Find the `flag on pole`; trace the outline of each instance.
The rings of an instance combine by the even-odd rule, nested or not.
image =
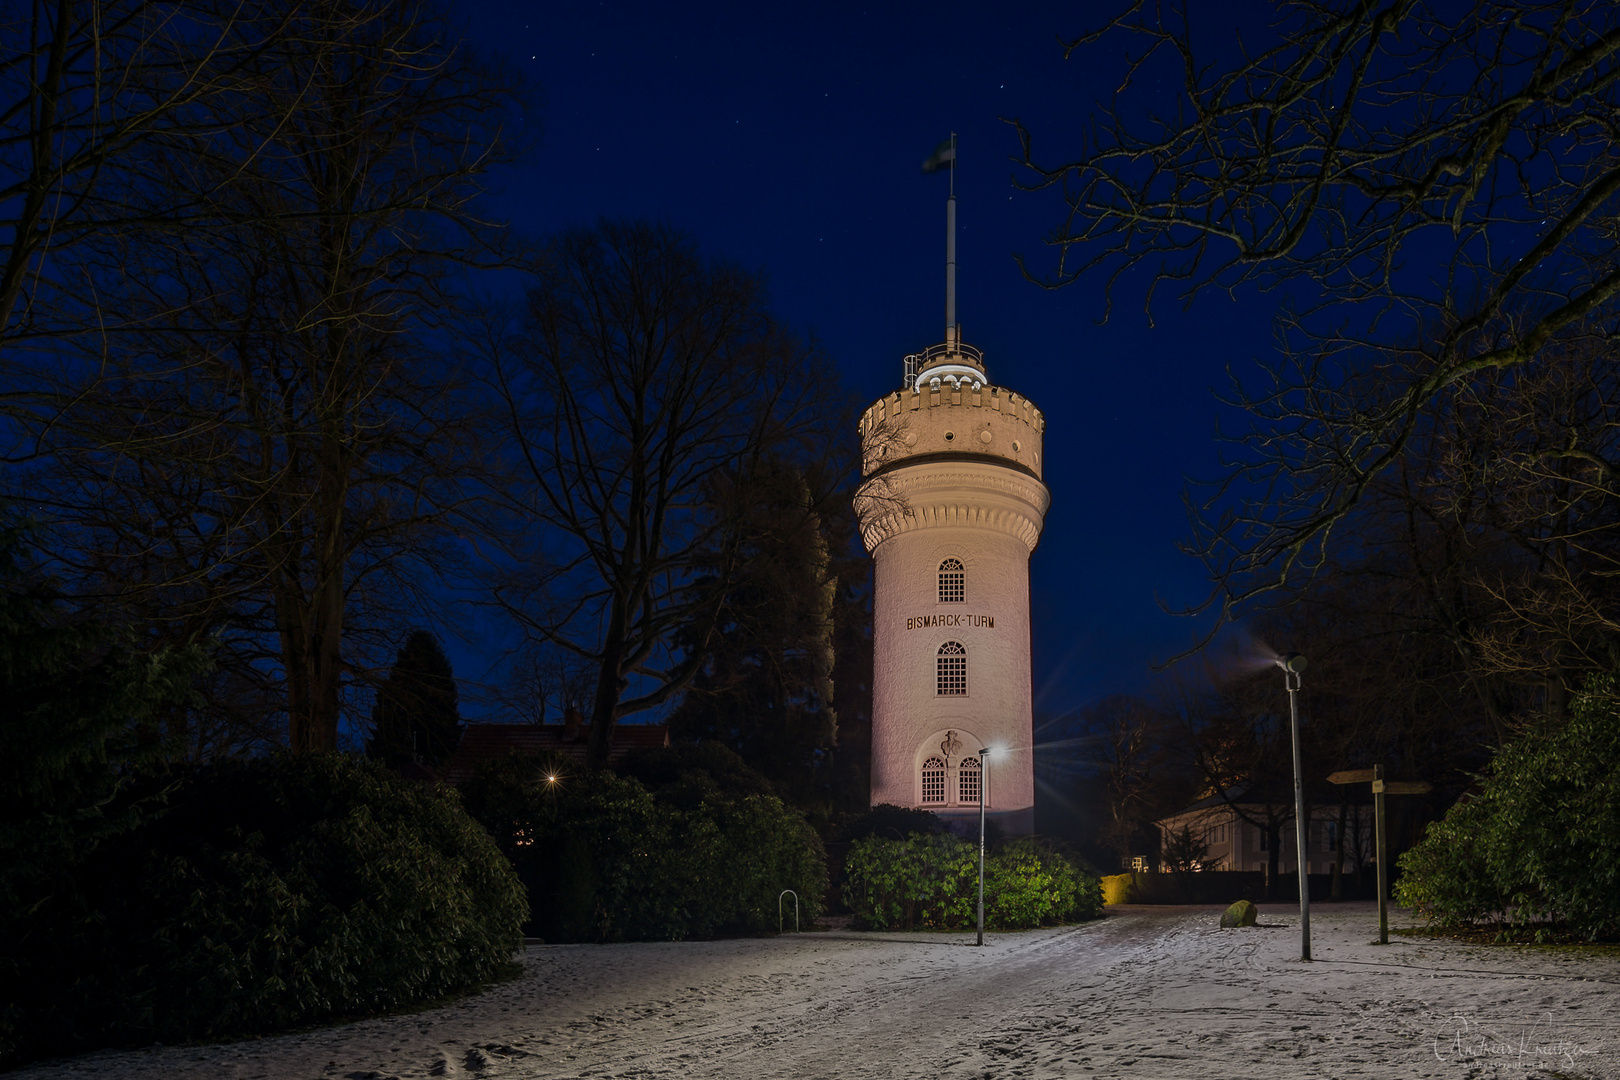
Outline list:
[[[922,170],[925,174],[953,168],[955,163],[956,155],[954,136],[939,143],[930,156],[922,164]]]

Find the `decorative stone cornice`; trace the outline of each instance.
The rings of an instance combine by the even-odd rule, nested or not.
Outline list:
[[[961,505],[934,504],[914,507],[873,518],[861,517],[861,535],[867,550],[872,553],[880,543],[892,536],[907,532],[940,527],[975,527],[1017,536],[1032,553],[1038,542],[1042,524],[1028,515]]]
[[[890,536],[926,529],[948,527],[980,528],[1015,536],[1032,552],[1038,543],[1050,497],[1044,485],[1025,474],[989,464],[982,468],[962,468],[960,463],[937,463],[894,470],[861,486],[855,500],[863,541],[869,553]]]

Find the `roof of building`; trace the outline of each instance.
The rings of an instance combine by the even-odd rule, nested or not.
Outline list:
[[[1155,824],[1175,821],[1188,815],[1201,815],[1230,806],[1250,807],[1279,806],[1293,807],[1293,793],[1272,792],[1267,793],[1244,786],[1236,786],[1207,796],[1192,803],[1175,812],[1155,820]],[[1342,791],[1334,788],[1331,799],[1320,798],[1321,792],[1316,793],[1318,797],[1311,799],[1312,813],[1322,807],[1337,807],[1342,799],[1353,805],[1363,804],[1370,801],[1370,794],[1356,790]]]
[[[591,725],[539,724],[468,723],[456,748],[447,760],[442,771],[448,782],[459,785],[469,781],[480,765],[508,754],[531,756],[556,753],[584,764],[587,758]],[[611,729],[608,766],[616,766],[631,750],[667,747],[669,743],[668,726],[661,724],[620,724]]]

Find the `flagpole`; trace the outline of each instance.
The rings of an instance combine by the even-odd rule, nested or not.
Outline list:
[[[956,132],[951,134],[951,146],[950,185],[947,206],[946,296],[946,342],[954,346],[956,342],[957,327],[956,312],[956,206],[954,190],[954,180],[956,172]]]

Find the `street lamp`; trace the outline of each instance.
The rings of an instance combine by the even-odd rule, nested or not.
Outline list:
[[[1299,891],[1301,934],[1301,960],[1311,961],[1310,946],[1307,823],[1303,794],[1298,705],[1297,700],[1306,659],[1300,653],[1289,653],[1274,661],[1285,673],[1285,687],[1289,697],[1291,724],[1296,822],[1296,865]]]
[[[985,746],[979,752],[979,786],[980,824],[978,876],[977,944],[981,947],[984,943],[984,877],[986,838],[986,797],[988,785],[987,762],[994,755],[991,747]]]

